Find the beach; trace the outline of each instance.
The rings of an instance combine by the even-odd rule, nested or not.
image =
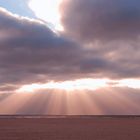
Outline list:
[[[42,117],[34,117],[30,116],[24,117],[17,116],[19,117],[6,117],[2,116],[4,117],[0,117],[0,140],[139,140],[140,138],[140,117],[104,117],[80,116],[72,117],[62,116],[56,117],[58,116]]]

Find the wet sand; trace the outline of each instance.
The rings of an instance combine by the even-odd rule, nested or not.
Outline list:
[[[87,117],[79,117],[81,116],[73,117],[68,117],[64,116],[60,117],[55,116],[53,117],[35,117],[29,116],[31,117],[0,117],[0,140],[140,140],[140,117],[91,117],[93,116]]]

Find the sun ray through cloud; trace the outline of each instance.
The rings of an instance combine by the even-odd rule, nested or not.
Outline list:
[[[68,114],[81,114],[101,114],[99,115],[108,114],[126,114],[140,114],[140,62],[140,6],[140,1],[136,0],[116,0],[85,0],[15,0],[11,1],[5,0],[1,0],[0,3],[0,84],[0,114],[27,114]]]

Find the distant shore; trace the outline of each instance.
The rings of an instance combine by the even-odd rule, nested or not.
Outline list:
[[[0,119],[3,118],[125,118],[123,119],[128,118],[140,118],[140,115],[37,115],[39,114],[31,115],[24,115],[18,114],[20,115],[0,115]]]

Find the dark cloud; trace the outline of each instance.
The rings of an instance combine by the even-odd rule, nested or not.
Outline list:
[[[39,82],[46,82],[52,80],[56,81],[59,80],[69,80],[81,78],[115,78],[119,78],[140,77],[139,67],[140,68],[139,64],[140,54],[138,42],[125,42],[121,43],[116,41],[112,42],[104,43],[99,41],[95,42],[91,42],[91,46],[87,43],[75,42],[65,36],[58,33],[55,33],[51,30],[43,23],[39,21],[22,17],[17,16],[12,14],[8,12],[3,9],[0,9],[0,82],[3,88],[7,84],[19,85],[23,84]],[[133,59],[129,57],[135,53]]]
[[[88,48],[91,52],[90,56],[90,60],[86,60],[82,68],[89,72],[91,71],[109,77],[125,78],[132,77],[139,77],[140,75],[139,71],[140,67],[139,63],[140,57],[140,45],[139,47],[140,42],[139,37],[140,39],[140,6],[139,8],[140,2],[137,0],[95,0],[63,0],[60,9],[62,14],[61,19],[65,30],[64,34],[78,41],[79,43],[84,44],[85,48]],[[85,68],[89,66],[89,69]]]
[[[137,39],[139,38],[140,30],[140,9],[139,4],[140,6],[140,1],[136,0],[106,0],[75,0],[63,0],[63,2],[61,6],[62,20],[63,25],[68,34],[87,41],[92,40],[122,40]]]
[[[47,26],[40,22],[24,18],[14,16],[6,11],[2,10],[0,12],[0,28],[1,32],[0,37],[0,50],[1,48],[0,57],[0,82],[4,82],[24,81],[26,78],[26,82],[32,76],[31,81],[33,81],[37,78],[39,80],[41,76],[47,80],[53,79],[58,79],[54,77],[64,74],[64,78],[66,73],[72,73],[76,70],[75,66],[80,62],[83,52],[82,48],[75,43],[64,37],[61,37],[55,33],[50,30]]]

